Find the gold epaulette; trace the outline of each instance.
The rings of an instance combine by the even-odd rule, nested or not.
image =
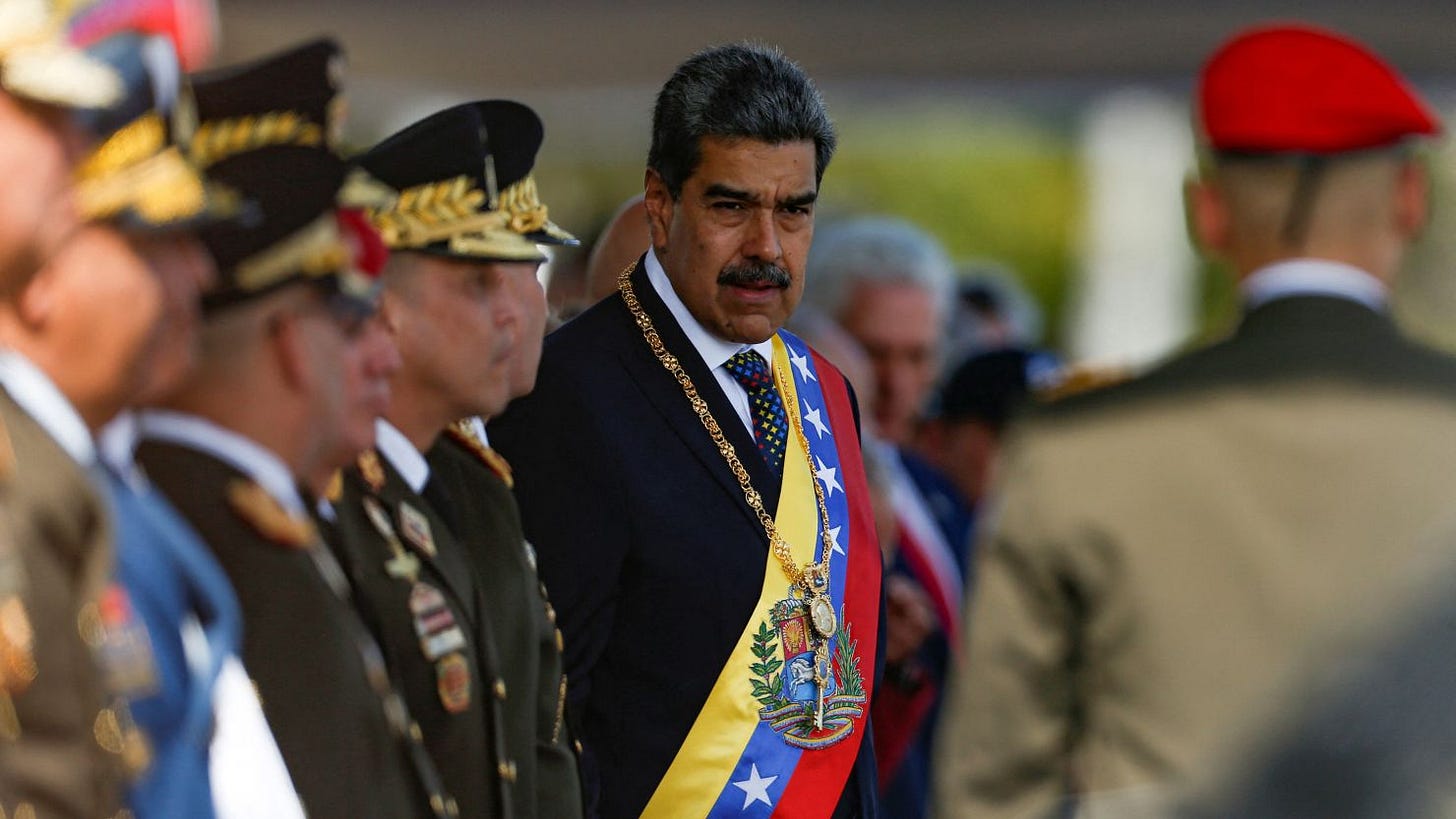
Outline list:
[[[315,527],[308,519],[292,515],[272,496],[254,481],[243,479],[234,479],[228,486],[228,501],[234,512],[266,539],[290,548],[306,548],[315,543],[317,538]]]
[[[324,494],[324,499],[332,504],[336,504],[342,499],[343,479],[342,470],[335,470],[331,476],[326,486]]]
[[[462,419],[448,426],[445,433],[469,451],[484,465],[500,478],[508,489],[514,489],[514,484],[512,468],[506,459],[479,439],[468,419]]]
[[[1119,384],[1129,380],[1133,377],[1133,372],[1125,368],[1073,366],[1066,369],[1054,384],[1034,391],[1033,396],[1039,401],[1045,403],[1053,403],[1069,397]]]

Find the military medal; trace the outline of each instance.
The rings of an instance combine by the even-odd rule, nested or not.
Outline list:
[[[467,642],[442,592],[438,589],[424,582],[415,582],[410,592],[409,603],[415,631],[420,641],[421,650],[427,660],[433,662],[446,655],[464,648]]]
[[[417,580],[419,569],[419,559],[412,554],[404,550],[400,544],[393,525],[383,507],[376,498],[365,496],[362,501],[367,517],[392,549],[394,556],[385,563],[385,570],[390,577],[406,580],[412,583]]]
[[[436,664],[437,688],[442,705],[448,713],[462,713],[470,707],[472,681],[469,666],[464,656],[458,651],[445,656]]]
[[[428,519],[424,513],[402,500],[399,506],[400,527],[405,539],[418,549],[432,558],[436,555],[437,551]]]

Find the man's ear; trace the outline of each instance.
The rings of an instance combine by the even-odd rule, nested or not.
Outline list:
[[[296,314],[280,313],[270,317],[269,340],[270,352],[285,384],[292,390],[299,392],[306,391],[313,382],[314,375],[308,349],[309,341]]]
[[[666,184],[654,169],[648,168],[645,173],[644,184],[644,206],[646,211],[653,248],[661,249],[666,247],[669,229],[672,219],[675,201]]]
[[[39,328],[48,324],[63,299],[62,292],[63,268],[52,260],[42,266],[15,294],[16,313],[21,322],[28,327]]]
[[[1184,183],[1184,198],[1189,234],[1197,248],[1205,254],[1217,257],[1225,256],[1230,245],[1232,230],[1229,208],[1223,193],[1215,183],[1191,175]]]
[[[1430,182],[1429,171],[1424,163],[1417,161],[1409,161],[1402,164],[1396,182],[1394,210],[1395,226],[1401,236],[1408,240],[1412,240],[1419,236],[1427,224],[1430,213],[1430,201],[1429,194]]]

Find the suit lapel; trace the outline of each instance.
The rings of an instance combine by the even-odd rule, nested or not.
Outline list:
[[[757,445],[713,375],[648,281],[643,265],[640,260],[631,277],[634,292],[644,311],[651,319],[666,349],[676,357],[705,401],[728,441],[732,444],[753,485],[760,493],[765,510],[771,515],[775,514],[781,480],[771,472],[758,454]],[[739,483],[689,403],[682,389],[657,359],[628,314],[630,338],[621,352],[621,361],[643,393],[686,447],[733,499],[734,505],[757,526],[758,518],[746,501]]]

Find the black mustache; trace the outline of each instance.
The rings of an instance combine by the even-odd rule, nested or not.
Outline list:
[[[783,288],[787,288],[791,282],[790,274],[783,268],[771,263],[730,265],[724,268],[717,279],[718,285],[733,286],[753,286],[766,285]]]

